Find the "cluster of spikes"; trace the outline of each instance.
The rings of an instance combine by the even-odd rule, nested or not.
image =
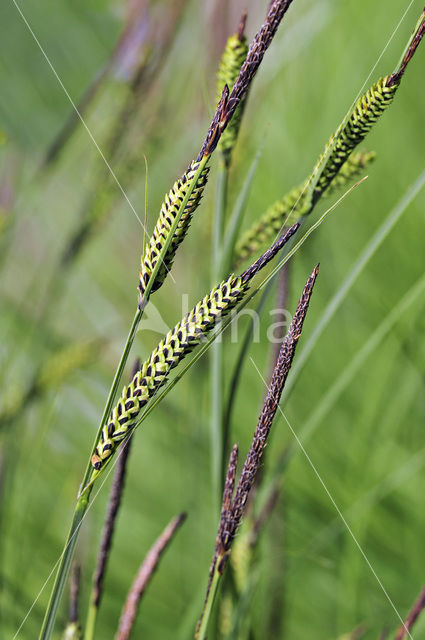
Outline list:
[[[274,0],[270,5],[265,22],[248,49],[244,35],[245,19],[243,16],[238,32],[228,42],[219,71],[219,81],[221,85],[221,95],[216,111],[198,155],[181,178],[177,180],[163,202],[158,220],[151,238],[142,257],[139,281],[139,306],[143,305],[143,298],[154,271],[161,259],[160,266],[150,289],[152,293],[161,287],[172,265],[176,252],[188,229],[192,217],[201,199],[208,177],[208,170],[206,163],[222,138],[224,139],[222,149],[225,162],[230,162],[230,154],[235,142],[248,89],[266,51],[271,42],[282,19],[293,0]],[[177,228],[171,239],[165,256],[161,255],[176,220]],[[198,171],[201,161],[204,167],[200,175]],[[182,204],[190,194],[182,212]]]
[[[359,98],[346,121],[342,123],[336,133],[331,137],[310,178],[310,183],[314,185],[312,197],[312,206],[324,194],[331,183],[352,152],[365,138],[380,117],[393,101],[400,82],[393,84],[389,84],[390,75],[377,81],[364,95]]]
[[[279,252],[299,228],[299,224],[295,224],[289,229],[255,262],[239,276],[232,274],[207,295],[169,332],[136,373],[128,386],[124,387],[121,397],[112,412],[102,431],[92,459],[92,464],[95,470],[100,470],[103,464],[114,452],[119,443],[125,439],[136,423],[139,413],[166,380],[171,370],[179,364],[184,358],[243,298],[253,277]]]
[[[252,227],[245,232],[235,248],[235,264],[237,265],[259,250],[281,232],[282,228],[289,226],[297,220],[311,212],[311,203],[308,197],[308,190],[309,179],[294,189],[270,206]],[[376,158],[375,152],[358,152],[351,155],[331,182],[323,194],[324,198],[332,195],[335,190],[343,187],[362,173],[367,166]]]
[[[193,186],[199,166],[199,161],[193,161],[184,174],[174,184],[164,199],[156,225],[149,242],[142,257],[138,289],[142,298],[158,262],[164,245],[179,212],[182,204],[190,190],[193,188],[173,235],[167,251],[161,263],[151,291],[156,291],[161,287],[172,266],[175,255],[188,230],[194,213],[199,205],[208,177],[209,167],[205,167]]]
[[[246,12],[242,17],[238,32],[229,37],[222,56],[217,73],[217,80],[218,98],[220,98],[224,86],[232,89],[238,77],[242,65],[246,57],[248,50],[247,40],[244,33],[247,15]],[[236,142],[247,97],[247,93],[244,98],[239,104],[229,124],[222,134],[218,147],[222,154],[224,162],[227,167],[230,165],[231,155]]]
[[[286,225],[294,220],[311,213],[315,205],[322,197],[330,194],[330,189],[343,186],[363,169],[374,156],[367,154],[354,155],[353,151],[363,141],[374,125],[393,101],[407,67],[425,33],[425,10],[417,24],[396,71],[392,74],[381,78],[374,84],[357,101],[334,135],[332,135],[311,174],[302,186],[296,188],[280,201],[267,210],[254,227],[246,233],[236,247],[235,255],[236,263],[245,259],[281,230]]]

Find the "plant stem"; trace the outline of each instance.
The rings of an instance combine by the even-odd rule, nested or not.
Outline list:
[[[84,634],[84,640],[93,640],[97,621],[98,607],[91,600],[89,606],[87,615],[86,624]]]
[[[220,558],[218,558],[214,568],[214,572],[204,606],[203,613],[200,625],[198,630],[195,636],[196,640],[206,640],[207,636],[207,630],[213,606],[217,592],[218,585],[222,574],[219,572],[218,567],[220,563]]]
[[[225,214],[227,203],[227,193],[228,187],[229,171],[221,157],[218,166],[216,197],[216,201],[214,221],[213,238],[213,283],[215,284],[217,280],[222,277],[221,270],[222,242],[223,238]]]
[[[127,464],[132,442],[131,434],[120,451],[114,473],[114,477],[110,491],[104,526],[102,532],[96,568],[93,575],[93,579],[86,624],[84,632],[84,640],[94,640],[96,625],[103,593],[104,581],[111,549],[118,512],[121,504],[125,480]],[[137,359],[133,367],[132,378],[135,371],[139,369],[141,362]]]
[[[91,488],[89,488],[78,500],[71,525],[61,557],[55,580],[48,605],[38,640],[46,640],[51,637],[58,608],[65,585],[71,564],[75,547],[77,540],[80,527],[83,519],[88,507]]]
[[[210,430],[212,461],[212,471],[214,502],[218,511],[221,501],[223,469],[222,463],[223,457],[223,347],[221,339],[212,344],[210,364],[211,386],[211,413]],[[224,222],[226,209],[229,172],[221,156],[218,168],[217,181],[216,202],[213,233],[213,248],[212,279],[213,285],[224,277],[221,271],[222,255],[222,246],[224,231]]]

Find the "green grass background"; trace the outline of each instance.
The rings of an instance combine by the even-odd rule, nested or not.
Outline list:
[[[2,637],[12,637],[48,577],[61,550],[76,493],[114,369],[134,311],[142,233],[136,217],[117,189],[117,205],[62,285],[66,289],[48,328],[74,341],[101,338],[105,341],[97,362],[36,403],[0,435],[2,466],[0,544],[2,589],[0,607]],[[425,581],[424,551],[425,415],[424,373],[425,335],[423,294],[403,315],[332,404],[304,446],[398,611],[404,616]],[[406,0],[295,1],[255,80],[245,115],[232,177],[231,200],[235,200],[257,148],[265,141],[244,224],[254,220],[265,207],[303,179],[361,88],[393,69],[423,6],[415,1],[369,80],[368,76],[407,7]],[[41,155],[71,110],[69,102],[11,1],[0,6],[0,126],[10,139],[0,152],[2,173],[13,162],[19,166],[13,215],[17,218],[7,243],[1,277],[1,393],[4,399],[20,391],[46,356],[43,337],[30,331],[52,269],[88,195],[99,160],[88,134],[81,126],[55,169],[47,175],[35,174]],[[186,509],[189,518],[165,557],[141,606],[135,636],[153,639],[190,637],[202,602],[216,528],[210,464],[208,374],[207,360],[202,358],[136,435],[98,629],[98,638],[113,638],[123,600],[141,560],[171,516]],[[367,626],[366,638],[376,638],[384,625],[394,630],[400,621],[302,452],[298,450],[285,474],[283,495],[261,541],[258,583],[250,609],[256,638],[333,639],[363,623]],[[320,274],[304,333],[304,341],[374,231],[425,168],[424,87],[425,50],[419,49],[394,103],[364,144],[379,155],[366,182],[347,198],[306,243],[293,262],[289,308],[292,312],[308,272],[320,260]],[[199,148],[214,103],[218,36],[234,29],[231,17],[216,34],[209,29],[216,3],[191,2],[172,49],[148,102],[142,104],[131,143],[141,162],[128,195],[138,214],[144,217],[144,153],[149,161],[148,226],[151,231],[163,195]],[[407,291],[424,273],[425,194],[422,190],[373,257],[318,342],[283,409],[298,434],[323,397]],[[19,4],[71,96],[76,100],[111,52],[122,26],[121,2],[32,2]],[[169,326],[181,317],[181,296],[186,293],[193,304],[210,288],[210,248],[214,194],[214,171],[206,195],[173,268],[173,276],[152,300]],[[264,384],[248,359],[236,401],[232,439],[246,454],[264,394]],[[82,611],[86,602],[107,496],[106,485],[95,499],[82,532],[77,555],[83,566]],[[110,81],[88,116],[88,126],[101,147],[124,90],[122,81]],[[266,472],[293,438],[283,419],[276,421],[268,451]],[[51,582],[46,584],[18,637],[34,638],[38,633]],[[262,339],[249,353],[266,376],[271,356],[266,338],[271,301],[262,318]],[[246,0],[250,38],[262,20],[266,3]],[[133,354],[145,357],[161,336],[149,329],[138,337]],[[269,606],[278,594],[283,628],[275,635],[270,629]],[[238,346],[226,347],[226,371],[229,378]],[[425,638],[425,618],[416,627],[414,638]],[[66,618],[65,602],[58,619],[58,634]],[[119,162],[113,167],[121,179]]]

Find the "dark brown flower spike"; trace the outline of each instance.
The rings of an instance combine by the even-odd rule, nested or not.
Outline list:
[[[318,264],[311,274],[306,283],[288,331],[285,337],[273,372],[271,381],[247,457],[243,466],[233,498],[232,496],[235,480],[238,452],[238,446],[234,445],[229,462],[223,496],[223,500],[215,548],[209,574],[207,590],[201,617],[197,626],[195,638],[205,638],[208,617],[205,612],[210,611],[219,578],[223,574],[233,541],[240,526],[250,492],[261,463],[263,453],[293,359],[306,315],[314,286],[318,273]]]
[[[186,514],[182,513],[173,519],[167,526],[151,548],[141,566],[129,592],[124,606],[115,640],[127,640],[130,636],[137,614],[140,601],[152,577],[156,570],[161,557],[173,538],[177,531],[186,519]]]
[[[300,227],[300,223],[297,222],[288,229],[284,230],[276,242],[247,269],[240,276],[243,283],[247,282],[253,278],[265,265],[273,259],[276,255],[288,242]]]
[[[425,586],[424,586],[418,598],[414,604],[405,621],[403,625],[399,629],[395,637],[395,640],[403,640],[408,634],[410,638],[410,632],[421,613],[425,608]]]
[[[294,357],[297,344],[300,336],[318,271],[318,266],[316,266],[306,283],[295,313],[281,348],[277,362],[273,373],[271,382],[248,455],[243,466],[232,504],[232,517],[229,527],[226,551],[230,548],[231,543],[238,530],[244,511],[248,496],[261,461],[262,456],[272,424],[289,371]]]
[[[270,7],[263,25],[252,41],[246,58],[241,68],[237,79],[228,98],[223,94],[208,132],[197,159],[199,161],[204,157],[210,155],[215,149],[222,133],[230,121],[237,107],[245,96],[262,60],[267,49],[270,45],[280,23],[293,0],[274,0]]]
[[[409,63],[413,57],[419,45],[425,34],[425,8],[417,24],[411,40],[408,45],[404,53],[398,70],[390,76],[387,82],[387,86],[390,87],[399,83],[404,74]]]

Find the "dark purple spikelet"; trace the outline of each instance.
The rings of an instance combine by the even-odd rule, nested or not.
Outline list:
[[[209,579],[202,614],[197,626],[196,639],[202,624],[212,584],[216,572],[221,575],[224,571],[233,540],[240,526],[250,492],[261,463],[263,453],[272,424],[295,353],[296,348],[302,329],[318,272],[318,266],[316,266],[306,283],[290,326],[285,337],[273,372],[271,381],[247,457],[243,466],[237,486],[234,493],[235,480],[238,457],[238,448],[235,444],[231,453],[226,478],[219,524],[213,557],[209,572]],[[267,508],[273,509],[273,501]]]
[[[395,640],[403,640],[408,634],[410,638],[410,632],[422,612],[425,608],[425,586],[424,586],[419,596],[415,602],[406,619],[403,625],[399,629],[395,637]]]
[[[425,34],[425,8],[419,20],[415,31],[403,58],[398,70],[390,76],[387,82],[387,86],[390,87],[394,85],[399,84],[404,74],[409,63],[413,57],[419,45]]]
[[[240,275],[243,282],[247,282],[253,278],[268,262],[270,262],[292,237],[296,233],[301,224],[297,222],[288,229],[284,230],[276,242],[247,269]]]
[[[179,516],[174,517],[154,543],[142,564],[130,589],[124,605],[115,640],[128,640],[131,634],[138,611],[140,601],[146,590],[157,568],[163,554],[186,519],[187,514],[182,512]]]
[[[212,122],[197,159],[199,161],[205,156],[210,155],[215,149],[222,133],[226,128],[238,106],[245,97],[267,49],[270,45],[281,21],[293,0],[274,0],[270,6],[266,19],[260,30],[253,39],[246,58],[241,68],[237,79],[229,95],[224,92],[218,105]]]
[[[229,527],[229,533],[228,546],[236,534],[242,518],[249,493],[260,464],[262,456],[272,424],[289,371],[294,357],[297,344],[300,336],[314,286],[318,273],[317,265],[308,279],[289,328],[282,345],[277,362],[272,375],[272,379],[254,435],[252,443],[243,467],[232,504],[232,521]]]

